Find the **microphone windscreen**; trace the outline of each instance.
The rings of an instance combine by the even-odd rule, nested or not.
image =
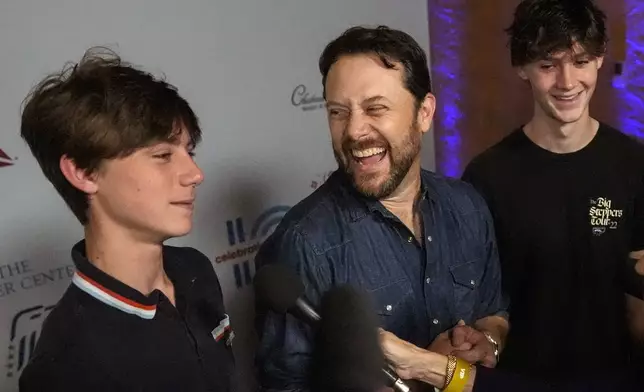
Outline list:
[[[370,298],[366,292],[344,285],[332,288],[321,298],[320,312],[321,319],[317,329],[312,368],[313,378],[319,390],[332,391],[374,391],[385,385],[385,381],[382,369],[385,365],[384,357],[380,348],[377,329],[379,325],[375,310]]]
[[[281,264],[270,264],[263,267],[258,270],[254,279],[255,295],[257,301],[277,313],[285,313],[294,306],[298,298],[304,294],[304,286],[297,274],[287,267]]]

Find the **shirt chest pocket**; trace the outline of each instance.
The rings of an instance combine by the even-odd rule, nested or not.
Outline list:
[[[477,310],[481,305],[480,292],[479,288],[483,274],[484,268],[484,260],[479,258],[454,266],[450,266],[450,274],[452,279],[453,295],[453,313],[455,317],[454,323],[461,319],[469,323],[475,321]]]
[[[405,279],[391,283],[377,289],[370,291],[377,315],[378,314],[382,327],[393,332],[402,331],[404,328],[415,324],[413,308],[413,290],[410,282]]]

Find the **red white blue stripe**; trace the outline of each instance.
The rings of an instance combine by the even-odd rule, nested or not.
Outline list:
[[[144,305],[131,300],[120,295],[108,289],[80,272],[76,271],[72,279],[72,281],[77,287],[98,300],[117,309],[129,314],[135,315],[144,319],[150,319],[154,318],[156,311],[156,305]]]

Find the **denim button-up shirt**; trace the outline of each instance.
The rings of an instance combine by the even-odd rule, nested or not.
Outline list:
[[[289,211],[275,231],[261,247],[256,257],[257,269],[268,263],[284,263],[298,273],[304,283],[306,299],[315,306],[328,289],[338,284],[351,284],[371,292],[383,328],[424,349],[442,332],[451,328],[461,319],[470,324],[489,315],[506,316],[507,306],[501,292],[501,274],[491,216],[482,197],[469,185],[459,180],[445,178],[428,171],[422,171],[422,196],[419,207],[423,222],[423,234],[419,242],[405,225],[379,202],[361,197],[341,172],[336,171],[320,188]],[[261,390],[310,390],[309,379],[313,335],[310,327],[289,314],[279,315],[258,306],[256,319],[260,342],[256,359]]]

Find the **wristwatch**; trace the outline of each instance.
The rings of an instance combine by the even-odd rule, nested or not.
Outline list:
[[[499,345],[497,341],[487,332],[483,332],[483,333],[486,338],[494,347],[494,353],[496,361],[497,365],[499,361]]]

